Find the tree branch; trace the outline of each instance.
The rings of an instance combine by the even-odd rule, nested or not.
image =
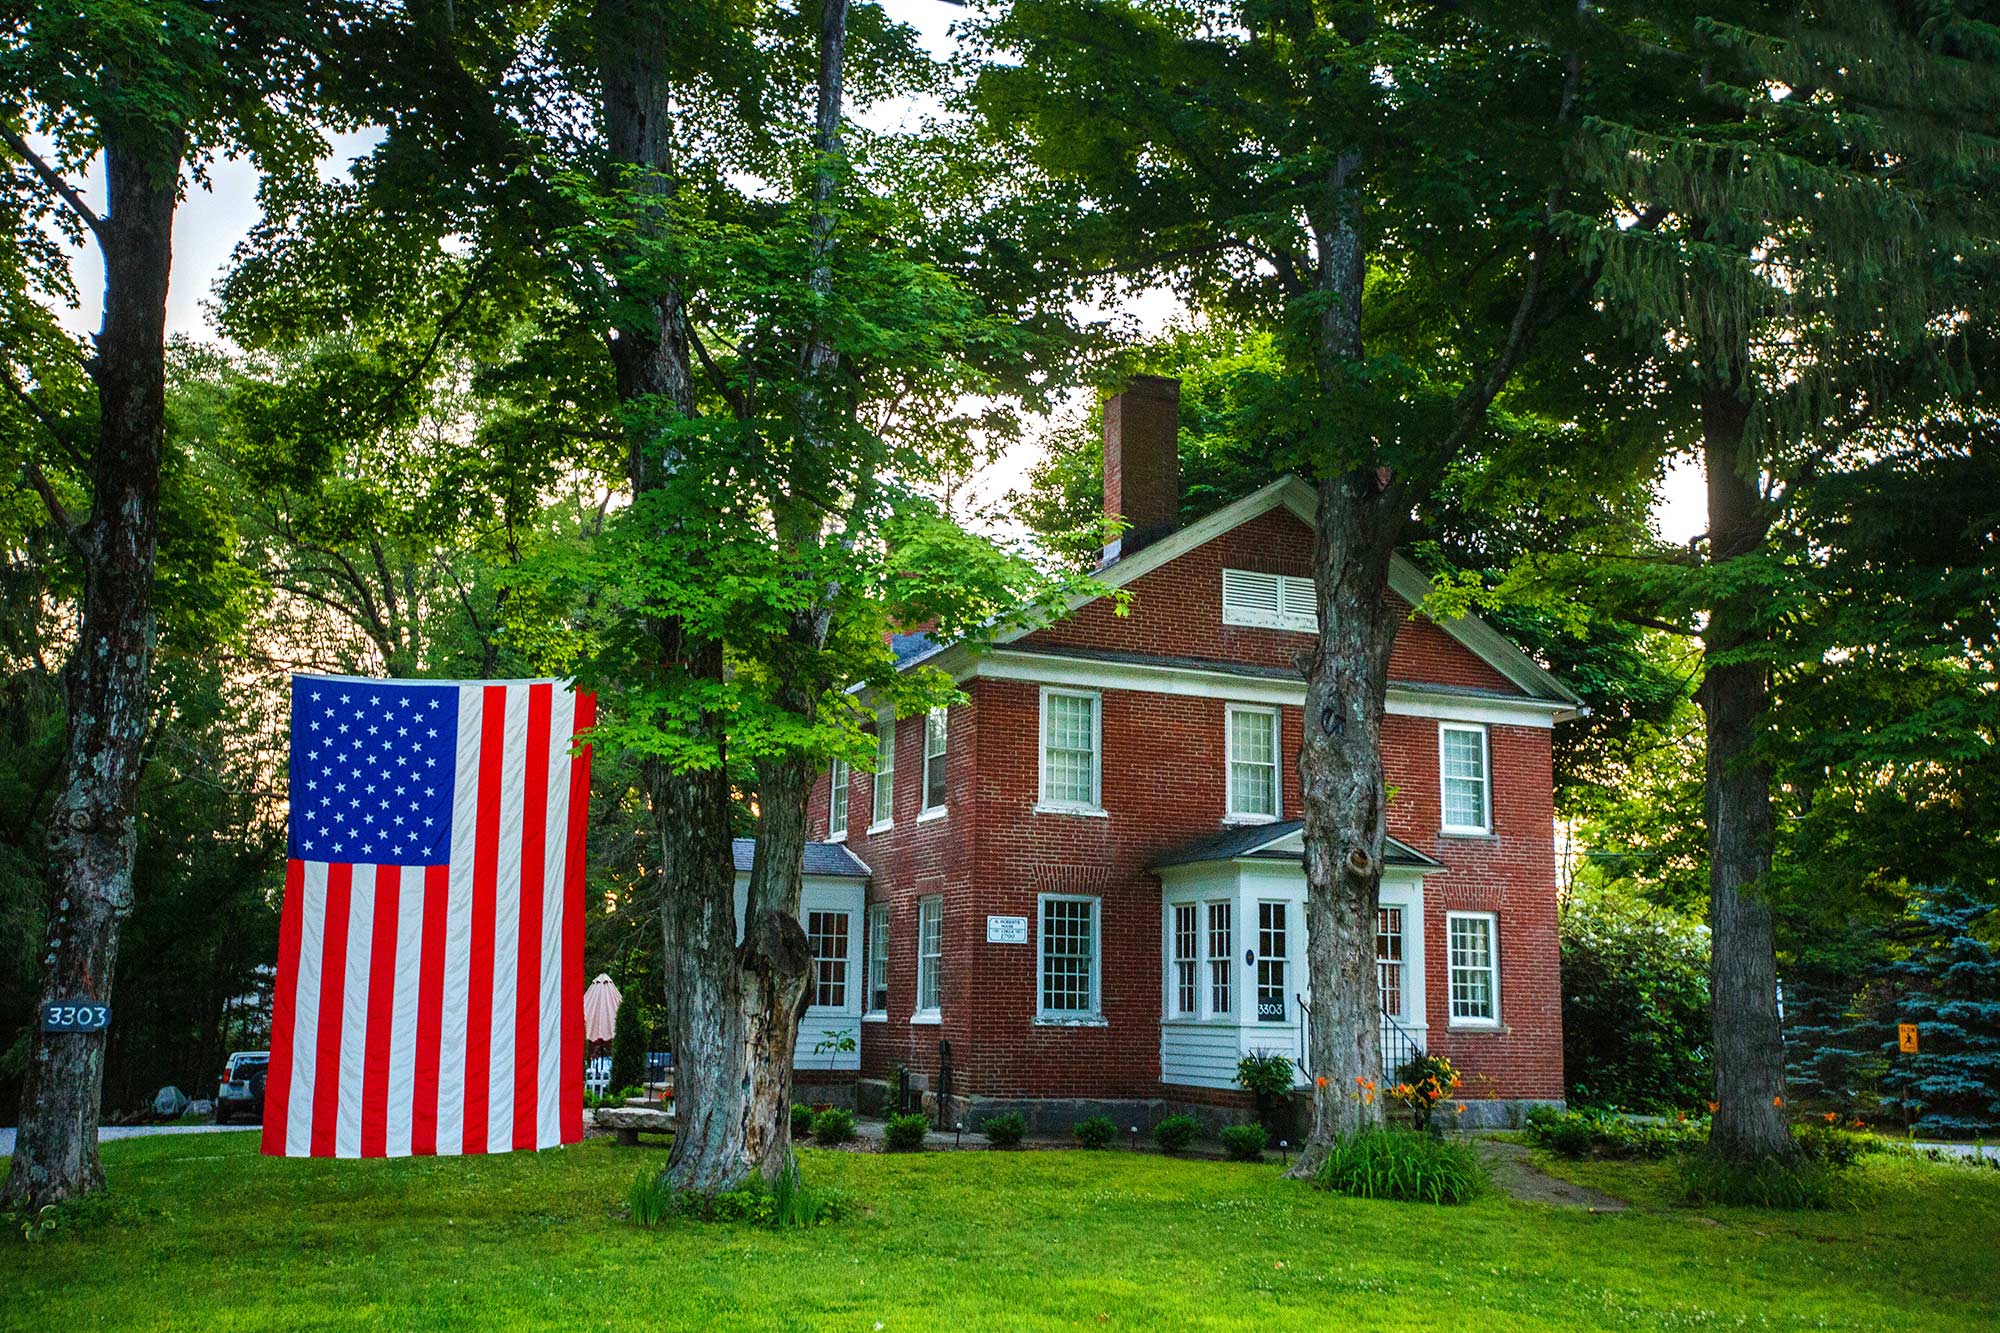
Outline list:
[[[104,238],[104,221],[83,200],[79,192],[59,173],[52,168],[11,126],[0,124],[0,139],[52,190],[65,202],[102,242]]]

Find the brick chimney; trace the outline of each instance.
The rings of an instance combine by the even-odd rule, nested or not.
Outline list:
[[[1177,529],[1179,521],[1178,431],[1179,379],[1141,374],[1104,404],[1104,511],[1107,517],[1122,517],[1128,526],[1105,546],[1105,562],[1131,554]]]

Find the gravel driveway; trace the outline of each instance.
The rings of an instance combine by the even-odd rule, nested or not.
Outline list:
[[[102,1127],[99,1132],[100,1142],[126,1138],[162,1135],[236,1132],[260,1129],[257,1125],[144,1125],[140,1126],[114,1126]],[[14,1149],[16,1129],[12,1127],[0,1128],[0,1156],[10,1156]]]

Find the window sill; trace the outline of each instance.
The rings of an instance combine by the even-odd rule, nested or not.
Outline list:
[[[1483,1033],[1499,1033],[1506,1030],[1503,1024],[1496,1020],[1451,1019],[1447,1025],[1449,1031],[1456,1032]]]
[[[1108,812],[1100,807],[1037,803],[1033,808],[1033,813],[1076,816],[1091,818],[1108,818]]]
[[[866,835],[871,836],[893,829],[893,820],[870,824],[866,830]]]
[[[1056,1014],[1038,1013],[1033,1021],[1033,1026],[1040,1027],[1075,1028],[1109,1028],[1108,1020],[1101,1014]]]
[[[908,1023],[912,1026],[941,1026],[941,1010],[930,1010],[913,1013]]]
[[[837,844],[844,843],[847,839],[847,830],[843,829],[837,833],[830,833],[826,841],[830,843]]]
[[[1227,814],[1222,821],[1225,827],[1236,827],[1266,825],[1279,822],[1279,816],[1262,814]]]
[[[886,1011],[868,1011],[861,1016],[862,1022],[873,1023],[886,1023],[888,1018]]]
[[[921,823],[933,822],[945,819],[948,814],[948,807],[940,806],[920,812],[916,822]]]
[[[1496,836],[1491,828],[1447,827],[1441,827],[1439,831],[1440,836],[1452,838],[1471,839],[1492,839]]]
[[[1240,1025],[1234,1015],[1226,1014],[1205,1018],[1183,1016],[1162,1018],[1161,1022],[1165,1026],[1208,1028],[1234,1028]]]

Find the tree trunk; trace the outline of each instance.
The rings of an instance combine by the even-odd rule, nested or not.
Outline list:
[[[746,928],[741,954],[749,1051],[749,1129],[745,1143],[752,1161],[768,1180],[789,1167],[791,1160],[790,1116],[796,1045],[811,978],[811,954],[799,916],[808,801],[817,766],[807,759],[786,758],[759,765],[759,828],[746,909]]]
[[[83,564],[82,606],[76,648],[65,674],[68,731],[63,786],[49,818],[49,885],[42,1003],[76,999],[111,1001],[121,924],[131,911],[137,796],[146,723],[147,680],[156,639],[152,595],[159,526],[160,465],[164,426],[164,326],[182,135],[139,134],[107,126],[104,156],[110,205],[99,237],[105,264],[104,317],[93,368],[100,406],[99,436],[91,467],[93,491],[91,517],[76,534]],[[16,1147],[0,1206],[35,1208],[104,1188],[97,1147],[106,1034],[38,1034],[33,1039],[24,1085]]]
[[[1771,866],[1773,839],[1769,766],[1754,754],[1767,708],[1768,682],[1764,664],[1725,660],[1757,638],[1757,593],[1753,589],[1718,597],[1710,608],[1704,646],[1704,678],[1699,697],[1706,721],[1706,816],[1710,854],[1711,1002],[1716,1111],[1711,1124],[1710,1149],[1727,1159],[1792,1159],[1797,1151],[1783,1111],[1784,1061],[1777,1001],[1773,914],[1761,895]],[[1755,553],[1764,544],[1769,522],[1754,451],[1746,437],[1748,406],[1728,390],[1715,390],[1702,405],[1711,557],[1716,564]]]
[[[1309,1179],[1337,1136],[1382,1123],[1379,991],[1376,956],[1377,919],[1387,800],[1380,746],[1388,661],[1399,624],[1387,585],[1397,526],[1372,472],[1325,480],[1319,488],[1314,565],[1320,638],[1306,666],[1305,726],[1300,761],[1303,803],[1308,978],[1310,987],[1309,1054],[1314,1077],[1312,1126],[1292,1174]]]

